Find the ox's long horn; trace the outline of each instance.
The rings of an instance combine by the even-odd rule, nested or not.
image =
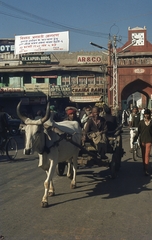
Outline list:
[[[24,116],[23,116],[20,111],[20,109],[21,101],[20,101],[17,106],[17,114],[20,119],[24,122],[26,122],[24,121],[28,118]]]
[[[45,115],[41,120],[43,124],[45,122],[50,118],[50,103],[48,101]]]

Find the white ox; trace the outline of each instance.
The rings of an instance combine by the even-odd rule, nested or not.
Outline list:
[[[63,133],[67,133],[72,135],[72,141],[77,144],[81,144],[81,137],[82,131],[77,121],[71,121],[55,122],[49,118],[50,116],[49,104],[48,103],[45,116],[41,119],[36,120],[32,120],[24,116],[20,113],[20,109],[21,101],[17,107],[17,114],[20,119],[24,122],[25,138],[25,145],[24,154],[30,154],[31,150],[37,152],[39,157],[39,167],[46,171],[47,177],[44,183],[44,187],[45,189],[41,204],[42,207],[48,207],[48,196],[51,196],[55,194],[55,190],[54,188],[52,179],[58,162],[62,162],[66,161],[73,162],[73,178],[71,182],[71,188],[76,188],[76,181],[77,161],[79,152],[79,148],[68,141],[63,137]],[[68,173],[69,175],[69,170]]]

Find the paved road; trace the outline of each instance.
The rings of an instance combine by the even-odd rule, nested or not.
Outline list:
[[[45,209],[40,206],[42,196],[44,191],[43,187],[43,183],[45,179],[45,172],[38,168],[37,169],[38,161],[36,156],[24,157],[20,149],[17,162],[7,162],[5,158],[0,157],[0,235],[4,236],[4,240],[49,240],[47,239],[56,240],[121,240],[152,240],[152,182],[151,177],[145,177],[143,173],[141,160],[133,162],[131,153],[129,153],[129,137],[128,132],[124,128],[123,141],[123,145],[127,155],[123,156],[121,169],[116,179],[111,179],[109,169],[105,167],[99,167],[95,166],[90,168],[82,167],[78,169],[77,182],[77,188],[73,190],[70,189],[70,181],[64,176],[55,176],[54,181],[56,192],[56,196],[49,199],[49,207]],[[22,139],[18,136],[19,147],[22,148]]]

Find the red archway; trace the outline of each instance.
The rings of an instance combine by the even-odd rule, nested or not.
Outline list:
[[[135,81],[131,82],[122,89],[121,96],[121,100],[125,100],[127,99],[129,95],[133,94],[133,93],[138,91],[139,92],[147,96],[147,98],[150,98],[151,90],[151,85],[149,83],[145,82],[144,81],[140,79],[136,79]]]
[[[108,100],[110,105],[114,104],[113,96],[116,92],[118,95],[118,106],[121,110],[122,106],[122,102],[126,100],[128,96],[135,92],[139,92],[145,95],[147,99],[147,105],[152,106],[151,100],[152,94],[152,45],[147,39],[147,32],[146,28],[134,27],[136,28],[128,29],[128,40],[121,48],[117,49],[117,85],[113,83],[112,68],[113,70],[112,59],[109,60],[109,66],[110,72],[108,76],[108,82],[109,86],[108,93]],[[134,36],[142,36],[141,38],[134,41]],[[112,86],[115,91],[110,91]],[[123,50],[127,48],[127,52]],[[109,51],[111,50],[109,46]]]
[[[121,97],[121,104],[124,100],[125,102],[129,96],[136,92],[138,92],[144,95],[145,97],[145,99],[143,103],[144,108],[146,106],[147,108],[149,101],[150,97],[152,88],[150,84],[140,79],[136,79],[135,81],[131,82],[122,89],[121,95],[120,99]]]

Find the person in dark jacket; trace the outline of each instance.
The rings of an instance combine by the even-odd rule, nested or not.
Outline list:
[[[106,121],[108,131],[107,135],[109,133],[110,135],[110,132],[114,132],[118,126],[117,120],[116,116],[112,116],[111,112],[111,108],[107,108],[105,111],[105,113],[104,117]]]
[[[138,129],[138,135],[140,138],[140,142],[142,154],[143,165],[146,177],[147,176],[149,175],[149,166],[150,152],[152,145],[152,126],[151,111],[148,109],[147,108],[144,112],[144,119],[139,122]]]

